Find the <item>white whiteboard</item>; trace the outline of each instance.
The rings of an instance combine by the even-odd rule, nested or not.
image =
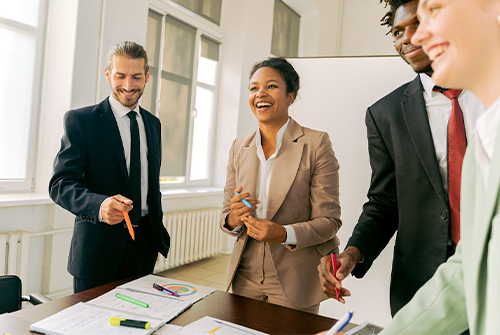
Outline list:
[[[290,60],[301,78],[301,87],[297,99],[290,109],[290,115],[304,126],[328,132],[340,166],[340,196],[343,225],[339,232],[341,243],[340,251],[343,251],[362,210],[362,205],[366,202],[371,173],[368,156],[366,130],[364,123],[366,108],[402,84],[411,80],[416,76],[413,70],[399,57],[359,57],[357,58],[311,58]],[[361,281],[352,276],[344,281],[344,286],[350,289],[352,296],[346,299],[345,306],[331,299],[323,303],[320,308],[320,314],[338,318],[351,309],[355,311],[353,322],[358,323],[368,320],[381,326],[387,325],[391,318],[389,304],[389,286],[394,238],[379,257],[365,277]]]

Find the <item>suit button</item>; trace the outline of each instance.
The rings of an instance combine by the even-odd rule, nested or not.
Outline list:
[[[294,212],[293,215],[294,219],[298,219],[299,217],[299,213],[298,212]]]
[[[448,216],[448,215],[446,211],[442,211],[444,212],[441,212],[440,217],[442,220],[446,220]]]

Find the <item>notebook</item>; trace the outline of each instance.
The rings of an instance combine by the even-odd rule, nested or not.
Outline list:
[[[148,275],[114,289],[86,303],[79,303],[31,325],[30,329],[39,333],[55,335],[78,335],[103,334],[107,335],[130,334],[150,334],[162,325],[171,320],[195,303],[216,290],[213,288],[158,276]],[[110,317],[119,317],[142,321],[151,322],[151,330],[109,325]],[[147,308],[116,298],[116,294],[120,294],[148,304]],[[153,282],[178,293],[178,298],[163,291],[158,291],[153,288]]]

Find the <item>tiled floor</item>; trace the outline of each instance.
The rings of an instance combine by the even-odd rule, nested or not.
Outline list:
[[[231,255],[223,254],[212,257],[189,264],[158,273],[169,278],[182,280],[193,283],[212,287],[220,290],[225,291],[225,276],[227,265]]]

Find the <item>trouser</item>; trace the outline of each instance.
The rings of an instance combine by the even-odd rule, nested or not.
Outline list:
[[[246,297],[296,309],[311,313],[317,314],[319,310],[319,304],[314,305],[307,308],[300,308],[292,305],[284,296],[270,252],[269,244],[257,241],[251,238],[249,238],[233,280],[232,283],[232,292]]]
[[[105,279],[96,280],[74,277],[73,280],[74,293],[76,293],[132,276],[141,276],[153,273],[158,253],[152,242],[146,226],[149,223],[147,217],[143,217],[140,222],[138,227],[134,227],[135,237],[135,241],[128,237],[128,239],[125,251],[121,260],[109,260],[112,261],[121,261],[116,273],[110,277]],[[105,254],[103,257],[107,257]]]

